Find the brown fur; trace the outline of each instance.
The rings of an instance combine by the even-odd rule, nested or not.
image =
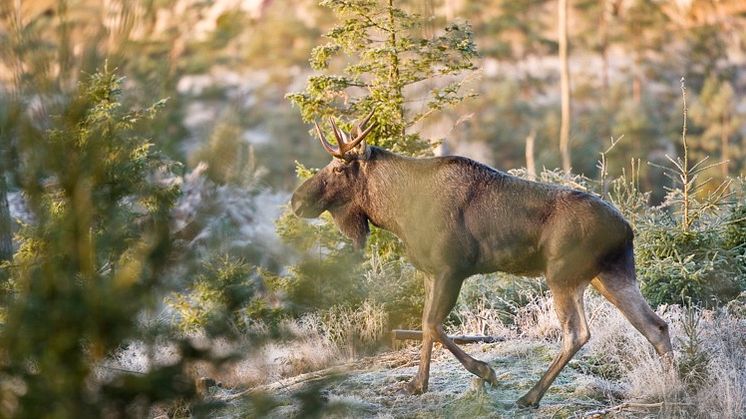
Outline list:
[[[469,371],[495,385],[495,372],[485,363],[474,359],[449,340],[442,328],[442,323],[455,304],[464,279],[474,274],[499,271],[527,275],[545,275],[554,299],[563,334],[563,348],[538,383],[517,402],[521,405],[536,405],[563,367],[590,337],[583,309],[583,292],[590,283],[619,308],[636,328],[647,337],[662,356],[672,351],[666,323],[652,311],[641,295],[635,278],[631,228],[618,211],[599,198],[584,192],[523,180],[462,157],[416,159],[399,156],[377,147],[366,147],[363,143],[356,151],[332,162],[297,189],[292,198],[292,208],[298,216],[315,217],[328,209],[341,231],[362,248],[369,231],[368,222],[393,232],[403,241],[409,258],[417,268],[431,275],[423,317],[423,343],[419,371],[407,388],[412,394],[427,391],[432,343],[438,340],[453,353]]]

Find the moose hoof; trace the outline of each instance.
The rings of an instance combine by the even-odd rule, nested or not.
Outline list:
[[[408,394],[413,395],[421,395],[427,391],[427,385],[424,385],[415,378],[410,381],[406,384],[404,389]]]
[[[528,394],[523,396],[516,401],[516,405],[522,408],[526,408],[530,407],[533,408],[537,408],[539,405],[538,401],[533,400],[533,398],[528,397]]]
[[[486,382],[490,383],[493,388],[498,386],[498,380],[495,371],[491,368],[492,367],[486,366],[488,371],[487,370],[486,377],[483,378]]]
[[[475,371],[472,370],[478,377],[482,379],[493,387],[498,387],[498,382],[497,377],[495,371],[486,363],[481,361],[477,361],[477,370]]]

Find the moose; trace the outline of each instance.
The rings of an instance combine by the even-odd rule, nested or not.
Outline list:
[[[428,274],[425,303],[422,318],[422,344],[418,372],[405,387],[410,394],[427,392],[433,342],[440,342],[472,373],[493,385],[497,385],[496,373],[487,363],[473,358],[446,336],[442,324],[456,303],[463,281],[472,275],[499,271],[529,276],[545,275],[562,331],[561,349],[539,381],[516,402],[521,407],[536,407],[555,378],[574,355],[590,338],[583,302],[584,292],[589,284],[619,309],[630,323],[648,340],[663,359],[671,359],[672,350],[667,323],[652,310],[641,294],[636,278],[633,250],[633,231],[621,214],[608,203],[591,194],[565,187],[534,182],[510,175],[467,158],[454,156],[423,158],[405,157],[375,146],[367,146],[364,139],[374,128],[372,111],[347,133],[331,119],[331,125],[338,147],[330,144],[318,124],[314,123],[321,145],[333,158],[329,164],[299,186],[292,196],[291,207],[296,216],[314,218],[328,210],[340,231],[351,239],[356,248],[364,247],[370,224],[393,232],[404,243],[407,256],[416,268]]]

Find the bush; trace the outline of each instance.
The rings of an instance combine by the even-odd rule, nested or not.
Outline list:
[[[424,282],[426,274],[418,271],[410,264],[399,258],[386,261],[383,257],[372,254],[365,265],[364,277],[366,286],[369,291],[368,297],[373,303],[381,305],[387,317],[389,328],[416,328],[420,327],[425,298]]]
[[[459,327],[464,324],[476,321],[469,316],[481,312],[483,317],[488,317],[493,320],[482,325],[477,329],[499,331],[505,326],[516,329],[516,316],[527,306],[533,303],[537,298],[542,297],[546,294],[547,288],[543,278],[528,278],[499,273],[480,275],[466,280],[462,288],[457,305],[449,319],[452,327]]]
[[[176,324],[183,332],[192,333],[207,329],[221,329],[228,327],[238,331],[247,331],[247,311],[257,291],[257,283],[251,276],[255,269],[242,260],[226,256],[213,256],[204,262],[200,271],[196,273],[194,281],[181,291],[170,294],[164,301],[175,311]]]
[[[379,345],[387,334],[388,319],[382,305],[366,301],[356,308],[345,306],[333,306],[321,312],[320,321],[320,326],[322,334],[330,339],[350,360],[362,354],[368,353]]]
[[[654,306],[662,304],[690,303],[712,305],[728,301],[738,295],[746,283],[746,278],[741,257],[728,241],[730,236],[723,234],[714,221],[706,224],[701,224],[699,228],[684,231],[667,216],[650,218],[638,224],[636,244],[636,258],[639,277],[643,293]]]
[[[144,416],[152,403],[193,397],[194,391],[185,374],[183,357],[176,363],[163,368],[154,368],[142,375],[103,382],[95,376],[95,369],[111,353],[132,340],[151,340],[153,331],[143,321],[154,308],[171,250],[168,215],[179,190],[167,180],[172,164],[161,157],[147,137],[147,121],[164,102],[145,109],[122,109],[119,99],[122,79],[105,67],[80,84],[74,94],[59,99],[65,102],[45,132],[34,132],[30,126],[18,138],[20,166],[17,175],[34,217],[33,224],[24,227],[17,237],[20,245],[10,272],[13,295],[9,298],[0,335],[0,381],[13,384],[0,388],[0,417],[67,417]]]
[[[736,253],[741,263],[738,264],[741,266],[746,266],[746,205],[742,202],[732,206],[725,222],[725,229],[723,237],[723,243],[725,247],[730,249]]]

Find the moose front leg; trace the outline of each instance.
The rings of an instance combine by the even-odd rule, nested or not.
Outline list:
[[[423,342],[418,373],[407,386],[408,391],[413,394],[420,394],[427,391],[428,385],[431,355],[433,341],[437,341],[444,345],[464,366],[469,371],[494,385],[498,383],[493,369],[483,362],[476,360],[467,354],[449,338],[443,329],[442,323],[453,308],[457,300],[462,283],[464,278],[449,274],[442,274],[432,279],[428,278],[426,282],[426,300],[423,312]]]
[[[423,310],[422,323],[422,327],[423,333],[419,367],[416,376],[407,384],[406,389],[410,394],[421,394],[427,391],[429,378],[431,356],[434,336],[426,326],[432,306],[433,288],[433,278],[428,276],[425,280],[424,289],[425,287],[425,302]]]

